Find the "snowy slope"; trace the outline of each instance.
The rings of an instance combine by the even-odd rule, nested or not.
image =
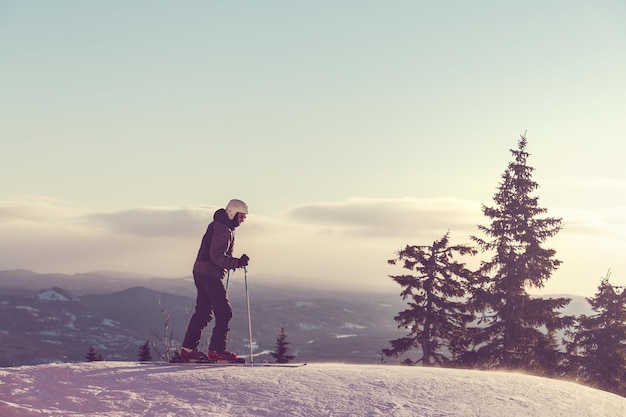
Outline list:
[[[578,417],[626,417],[626,398],[570,383],[518,374],[396,366],[370,365],[310,364],[301,368],[230,367],[162,366],[129,362],[92,362],[75,364],[54,364],[0,369],[0,416],[105,416],[114,417],[147,416],[408,416],[435,417],[455,416],[474,417]]]

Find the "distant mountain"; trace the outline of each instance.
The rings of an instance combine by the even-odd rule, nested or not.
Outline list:
[[[594,314],[590,304],[587,302],[586,297],[579,296],[575,295],[547,295],[543,298],[558,298],[563,297],[571,299],[570,303],[561,310],[564,315],[569,315],[578,316],[583,314],[588,315]]]
[[[148,289],[131,289],[107,295],[75,296],[60,288],[56,287],[29,295],[0,294],[0,344],[2,351],[0,366],[5,366],[63,361],[78,361],[83,360],[89,346],[93,345],[99,353],[111,358],[136,359],[137,343],[150,339],[152,328],[159,324],[158,293]]]
[[[9,366],[52,362],[83,361],[90,345],[107,360],[136,360],[141,344],[148,340],[154,341],[159,352],[165,352],[159,341],[164,339],[165,321],[161,305],[169,319],[169,330],[175,349],[179,348],[190,316],[194,309],[195,292],[189,291],[190,296],[162,292],[143,287],[135,287],[107,294],[76,295],[58,286],[26,294],[23,288],[18,295],[13,291],[0,293],[0,366]],[[400,336],[392,317],[404,306],[399,296],[385,294],[337,294],[297,291],[268,287],[256,287],[251,299],[251,312],[255,352],[273,351],[281,326],[285,325],[291,352],[303,360],[318,360],[372,363],[380,362],[380,350],[388,345],[388,341]],[[231,323],[229,348],[244,355],[249,351],[247,313],[242,282],[231,282],[229,292],[235,316]],[[202,348],[206,350],[206,331]],[[158,357],[159,353],[153,350],[153,356]]]
[[[62,288],[76,295],[83,295],[109,293],[116,291],[120,291],[134,286],[141,286],[155,278],[139,275],[103,272],[83,273],[79,273],[71,275],[65,274],[40,274],[26,270],[5,270],[0,272],[0,292],[7,294],[27,294],[37,291],[54,287]]]
[[[8,366],[65,361],[83,361],[90,345],[107,360],[136,360],[140,348],[148,339],[154,343],[153,354],[155,358],[164,352],[165,326],[166,320],[174,348],[178,349],[194,307],[195,287],[191,278],[171,279],[100,275],[104,273],[66,275],[58,274],[38,274],[24,270],[0,272],[0,366]],[[281,326],[285,325],[290,352],[303,361],[336,361],[352,363],[378,363],[382,360],[381,349],[389,346],[389,341],[406,335],[406,330],[398,330],[393,317],[407,306],[398,294],[355,292],[351,293],[266,285],[255,282],[250,294],[252,324],[255,353],[273,351]],[[242,354],[249,353],[247,313],[243,283],[239,280],[230,280],[229,295],[235,314],[231,324],[229,348]],[[566,309],[565,314],[589,314],[590,309],[583,297],[572,297],[573,301]],[[211,325],[203,336],[205,350]]]

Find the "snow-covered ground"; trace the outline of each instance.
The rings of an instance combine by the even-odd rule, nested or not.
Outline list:
[[[73,364],[54,364],[0,369],[0,416],[8,417],[31,416],[100,416],[118,417],[149,416],[393,416],[443,417],[448,416],[479,417],[626,417],[626,398],[572,383],[518,374],[381,365],[312,364],[299,368],[235,367],[205,367],[185,365],[162,366],[129,362],[92,362]]]

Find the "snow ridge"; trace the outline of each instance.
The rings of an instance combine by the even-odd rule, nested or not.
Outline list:
[[[439,417],[460,416],[499,417],[503,416],[528,417],[613,417],[626,415],[626,399],[613,394],[566,382],[512,373],[380,365],[310,364],[301,368],[229,367],[160,366],[130,362],[93,362],[74,364],[53,364],[0,369],[0,415],[10,417],[35,416],[106,416],[110,417],[161,416],[345,416]]]

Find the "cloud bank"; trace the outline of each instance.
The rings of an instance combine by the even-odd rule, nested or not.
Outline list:
[[[476,225],[488,223],[476,201],[451,198],[420,199],[416,198],[381,199],[360,197],[334,202],[310,203],[269,215],[250,213],[244,225],[237,229],[236,256],[246,253],[251,257],[250,271],[269,280],[304,279],[300,284],[343,288],[390,288],[389,275],[397,273],[385,262],[395,256],[396,251],[408,244],[429,244],[450,230],[452,243],[470,243],[469,236],[478,233]],[[163,276],[189,276],[201,238],[217,206],[171,207],[143,207],[104,212],[74,206],[67,202],[42,198],[20,200],[0,202],[0,269],[29,269],[39,272],[77,273],[98,270],[114,270]],[[590,295],[597,286],[599,277],[611,267],[615,278],[619,277],[619,266],[607,264],[619,261],[626,246],[626,207],[603,209],[557,209],[547,215],[564,218],[564,229],[546,245],[556,249],[558,258],[565,261],[558,274],[586,281],[584,295]],[[571,287],[573,283],[564,277],[561,285]],[[583,275],[582,260],[591,270]]]
[[[449,198],[423,199],[412,198],[390,199],[354,198],[342,202],[309,204],[297,207],[288,213],[290,219],[296,222],[317,225],[324,229],[338,230],[348,236],[360,238],[411,239],[434,235],[442,235],[448,230],[466,233],[481,219],[480,204],[472,201]]]

